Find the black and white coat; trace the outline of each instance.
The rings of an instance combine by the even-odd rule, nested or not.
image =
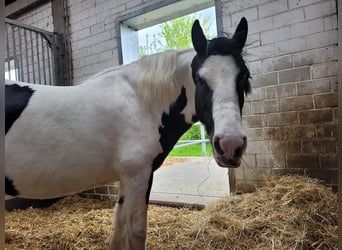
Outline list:
[[[162,163],[181,135],[195,122],[199,120],[204,123],[210,135],[215,159],[221,167],[237,167],[246,148],[247,140],[241,126],[241,114],[245,94],[250,91],[248,70],[241,55],[247,37],[247,21],[243,17],[232,39],[222,37],[207,41],[198,22],[195,22],[192,31],[192,39],[195,50],[188,50],[180,52],[170,51],[145,57],[131,64],[106,70],[87,80],[82,84],[70,87],[44,86],[10,81],[6,81],[6,134],[5,155],[6,193],[19,197],[39,199],[59,197],[115,181],[120,181],[120,198],[117,208],[115,232],[109,249],[145,249],[147,206],[154,172]]]

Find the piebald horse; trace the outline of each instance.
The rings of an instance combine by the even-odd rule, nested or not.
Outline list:
[[[108,69],[94,76],[78,85],[66,87],[37,85],[19,82],[7,81],[5,88],[6,93],[5,106],[6,123],[5,130],[5,175],[6,193],[18,197],[38,199],[45,199],[63,196],[115,181],[120,181],[120,193],[116,212],[115,229],[109,249],[145,249],[147,222],[147,209],[154,171],[158,169],[181,135],[197,121],[201,121],[205,126],[210,136],[216,163],[222,167],[238,167],[247,144],[246,136],[242,130],[241,118],[245,95],[250,92],[249,71],[242,56],[242,51],[245,44],[248,30],[247,20],[242,18],[231,38],[223,37],[207,40],[198,21],[194,22],[192,29],[192,41],[194,49],[182,51],[169,51],[144,57],[130,64]]]

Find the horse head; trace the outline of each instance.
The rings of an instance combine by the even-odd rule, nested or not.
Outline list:
[[[192,76],[196,86],[195,99],[196,118],[204,124],[209,134],[216,162],[223,167],[238,167],[241,162],[241,158],[247,146],[247,138],[242,129],[241,120],[242,110],[244,103],[244,96],[250,92],[250,85],[249,81],[250,75],[249,71],[241,54],[246,41],[248,30],[247,20],[242,18],[232,38],[222,37],[215,38],[211,40],[207,40],[197,19],[192,28],[192,43],[197,54],[192,61]]]

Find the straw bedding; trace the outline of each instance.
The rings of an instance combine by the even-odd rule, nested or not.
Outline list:
[[[148,249],[315,249],[337,249],[337,195],[318,181],[306,177],[292,176],[279,177],[271,176],[265,178],[264,185],[252,193],[223,198],[200,211],[187,208],[174,208],[162,206],[150,205],[148,220]],[[77,196],[70,196],[45,209],[29,209],[6,212],[6,249],[106,249],[112,232],[113,210],[108,202],[81,198]]]

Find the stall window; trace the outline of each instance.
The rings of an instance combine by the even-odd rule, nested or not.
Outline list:
[[[131,17],[127,16],[120,19],[118,25],[120,35],[120,39],[119,43],[121,47],[120,56],[120,63],[126,64],[136,60],[143,55],[151,54],[165,50],[172,49],[184,49],[190,46],[184,39],[173,39],[181,44],[176,47],[170,33],[173,30],[181,37],[190,39],[191,33],[183,35],[182,33],[191,29],[192,22],[196,19],[199,19],[205,30],[206,34],[209,38],[217,35],[217,23],[215,1],[201,0],[196,2],[188,0],[184,0],[169,4],[165,6],[152,6],[149,11],[142,11],[141,13]]]

